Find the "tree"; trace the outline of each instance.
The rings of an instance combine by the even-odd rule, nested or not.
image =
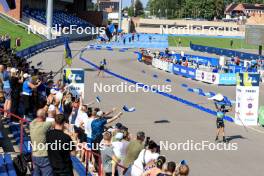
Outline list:
[[[144,14],[144,10],[143,5],[140,0],[136,0],[135,3],[135,10],[134,14],[135,12],[134,16],[139,16]]]
[[[134,7],[132,6],[131,5],[128,9],[128,16],[131,17],[135,16],[134,11]]]

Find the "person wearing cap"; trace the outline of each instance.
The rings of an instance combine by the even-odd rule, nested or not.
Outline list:
[[[39,86],[41,85],[41,81],[38,81],[37,84],[33,84],[31,79],[30,78],[31,76],[27,73],[26,72],[23,76],[24,80],[25,79],[23,83],[22,90],[22,98],[21,96],[23,103],[23,114],[25,119],[29,114],[30,111],[33,111],[29,109],[31,108],[29,107],[32,107],[31,102],[32,104],[32,97],[33,89],[35,89]]]
[[[50,88],[50,93],[47,99],[47,100],[50,104],[54,104],[55,102],[55,98],[58,91],[54,88],[52,88],[51,90]]]
[[[120,132],[117,132],[113,138],[116,140],[114,142],[112,138],[113,143],[112,141],[112,143],[114,152],[118,159],[120,159],[120,164],[123,165],[123,162],[125,158],[127,151],[127,147],[129,143],[128,141],[124,140],[124,132],[123,134],[120,130]],[[122,175],[122,170],[118,168],[119,175]]]
[[[121,117],[122,113],[123,112],[120,112],[115,116],[109,119],[104,118],[104,117],[109,115],[115,111],[117,109],[113,108],[112,110],[107,113],[103,113],[102,111],[98,111],[95,118],[91,124],[92,132],[92,139],[94,142],[95,143],[99,144],[101,141],[103,137],[103,134],[105,125],[110,123],[116,120]]]
[[[116,115],[113,117],[109,119],[103,118],[106,116],[107,116],[112,113],[117,109],[113,108],[112,110],[107,113],[104,114],[102,111],[98,111],[95,118],[92,122],[91,125],[92,133],[91,137],[93,148],[96,148],[92,151],[99,154],[100,152],[99,147],[98,147],[103,138],[103,134],[105,126],[105,125],[110,123],[120,118],[122,114],[122,112],[120,112]],[[94,157],[95,159],[95,167],[97,167],[98,161],[98,157]]]
[[[215,103],[214,103],[217,110],[217,116],[216,123],[217,129],[215,141],[218,141],[219,135],[222,135],[223,137],[223,142],[227,142],[225,137],[224,126],[225,128],[224,121],[224,117],[227,112],[232,111],[232,106],[227,107],[224,101],[224,97],[222,100],[223,101],[215,101]]]
[[[49,104],[48,111],[48,115],[46,119],[46,122],[53,122],[56,120],[54,119],[56,115],[56,108],[52,103],[50,106]]]

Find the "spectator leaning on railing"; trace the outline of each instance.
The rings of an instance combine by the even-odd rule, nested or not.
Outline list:
[[[46,143],[46,137],[48,130],[50,130],[52,126],[52,122],[45,122],[46,118],[46,112],[44,108],[43,109],[39,109],[37,112],[37,118],[34,119],[30,124],[30,134],[32,146],[32,160],[34,169],[33,174],[33,176],[39,176],[43,175],[48,176],[52,176],[52,169],[49,161],[47,149],[45,146],[43,147]]]

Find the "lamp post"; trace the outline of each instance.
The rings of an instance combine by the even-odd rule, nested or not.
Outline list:
[[[46,26],[48,30],[47,37],[48,40],[51,40],[52,38],[52,27],[53,23],[52,25],[53,17],[53,0],[47,0],[47,4],[46,15],[47,16],[46,21]]]
[[[122,29],[122,0],[119,0],[119,17],[118,26],[118,30]]]

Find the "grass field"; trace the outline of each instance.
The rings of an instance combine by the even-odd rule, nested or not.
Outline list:
[[[216,47],[220,48],[235,49],[257,49],[258,47],[259,46],[250,45],[246,44],[244,39],[233,38],[233,47],[231,48],[230,44],[231,38],[218,38],[193,36],[169,36],[169,46],[178,46],[179,40],[179,38],[181,42],[183,47],[189,47],[189,44],[191,40],[193,44]]]
[[[20,38],[21,40],[21,46],[16,50],[21,50],[33,45],[34,45],[43,41],[43,40],[40,36],[32,34],[28,34],[28,32],[22,27],[9,22],[2,18],[0,18],[0,35],[3,35],[7,34],[11,36],[11,47],[14,47],[16,38]]]

